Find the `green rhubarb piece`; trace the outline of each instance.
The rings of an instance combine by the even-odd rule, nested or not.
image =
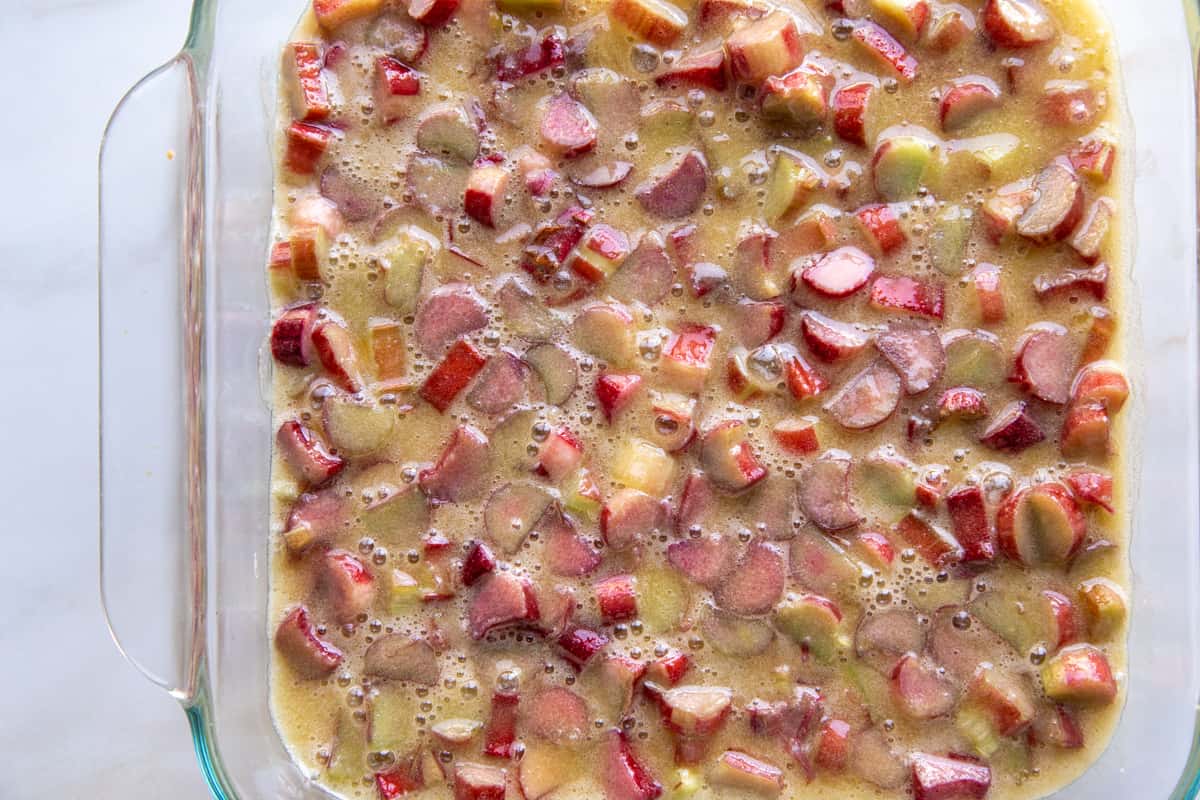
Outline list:
[[[582,468],[567,480],[564,490],[564,504],[568,510],[593,522],[598,519],[602,504],[597,487],[589,471]]]
[[[1035,646],[1046,641],[1048,633],[1043,624],[1045,617],[1039,613],[1038,598],[1015,593],[1007,589],[991,587],[971,601],[969,608],[972,614],[1021,653],[1029,652]]]
[[[998,339],[987,331],[970,331],[960,330],[946,334],[943,340],[946,357],[945,381],[948,385],[969,386],[984,389],[996,386],[1004,382],[1006,374],[1005,355]]]
[[[1088,630],[1093,641],[1103,641],[1111,639],[1121,630],[1124,625],[1127,612],[1124,595],[1120,588],[1110,580],[1103,578],[1097,578],[1083,582],[1079,588],[1079,592],[1088,622]]]
[[[396,685],[384,684],[379,688],[379,693],[372,698],[370,706],[371,720],[371,745],[374,750],[389,750],[395,753],[407,753],[414,749],[420,740],[420,731],[416,723],[416,718],[419,713],[417,699],[409,689]]]
[[[879,723],[886,719],[895,719],[897,711],[888,678],[862,661],[852,660],[846,664],[845,671],[848,681],[861,695],[862,705],[868,712],[874,722]]]
[[[388,304],[404,313],[414,313],[424,271],[440,250],[440,242],[422,229],[415,226],[407,226],[397,232],[395,243],[386,260],[387,268],[384,283],[384,297]]]
[[[832,602],[822,597],[807,595],[795,598],[789,598],[775,611],[774,622],[777,629],[798,644],[806,646],[809,652],[822,662],[828,662],[851,645],[849,638],[842,630],[840,614]]]
[[[639,617],[650,634],[664,634],[677,630],[690,604],[689,589],[676,570],[655,566],[641,568],[636,575],[638,590],[638,607]]]
[[[874,181],[877,192],[888,202],[897,202],[915,197],[933,160],[935,145],[930,141],[916,136],[904,134],[887,138],[877,147],[874,160]]]
[[[388,588],[388,606],[392,615],[399,616],[406,614],[420,605],[422,601],[422,590],[417,579],[407,572],[396,569],[391,572],[389,577],[390,581]]]
[[[984,758],[990,758],[1001,748],[1002,742],[993,724],[991,715],[984,709],[974,703],[963,703],[956,714],[954,720],[956,728],[971,745],[978,755]]]
[[[773,224],[806,205],[812,194],[822,186],[822,176],[806,156],[784,150],[778,153],[773,163],[768,181],[767,194],[764,205],[764,213],[768,222]]]
[[[858,469],[858,488],[872,501],[871,505],[884,505],[902,509],[912,508],[916,501],[916,479],[914,469],[910,463],[898,456],[887,453],[876,451],[867,456]]]
[[[929,251],[933,265],[940,272],[949,276],[959,276],[965,269],[966,247],[973,221],[973,215],[970,210],[958,205],[951,205],[942,210],[936,218],[929,239]]]
[[[355,718],[354,711],[343,703],[339,702],[335,713],[334,736],[330,751],[331,757],[328,768],[328,774],[331,779],[342,781],[357,781],[368,772],[367,756],[368,750],[366,723]],[[410,718],[409,729],[416,729]]]

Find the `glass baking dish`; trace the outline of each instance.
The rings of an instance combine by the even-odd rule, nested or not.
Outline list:
[[[100,163],[101,587],[112,636],[133,664],[180,701],[191,728],[201,768],[216,798],[327,798],[292,762],[274,727],[268,705],[268,474],[272,436],[267,398],[270,366],[263,347],[270,319],[265,274],[272,195],[274,100],[278,56],[303,0],[259,0],[253,3],[196,0],[188,39],[179,56],[146,77],[122,100],[106,131]],[[1139,445],[1131,460],[1133,600],[1127,706],[1107,753],[1059,798],[1193,798],[1200,795],[1200,519],[1197,464],[1198,353],[1197,344],[1195,46],[1200,39],[1200,12],[1191,0],[1105,0],[1119,46],[1134,146],[1132,237],[1135,247],[1126,348],[1135,390],[1128,440]]]

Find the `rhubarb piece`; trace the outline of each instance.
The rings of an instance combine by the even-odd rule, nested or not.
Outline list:
[[[648,306],[654,306],[667,296],[675,279],[675,270],[666,252],[661,238],[655,233],[647,233],[642,236],[638,244],[608,281],[607,288],[614,298],[625,303],[640,302]]]
[[[389,634],[375,640],[367,649],[364,656],[364,674],[376,678],[414,683],[423,686],[435,686],[440,676],[440,668],[434,648],[424,639],[412,637],[402,634]]]
[[[583,456],[583,445],[569,429],[561,428],[548,435],[539,449],[535,469],[536,473],[547,478],[553,483],[560,483],[580,466]]]
[[[1016,222],[1016,231],[1021,235],[1036,242],[1044,244],[1061,241],[1070,236],[1082,218],[1084,209],[1084,196],[1081,181],[1067,162],[1059,160],[1047,166],[1036,178],[1033,185],[1034,197],[1032,202]]]
[[[1076,348],[1065,329],[1056,324],[1041,324],[1028,330],[1018,342],[1013,372],[1011,380],[1019,384],[1033,396],[1050,403],[1064,404],[1070,399],[1074,365],[1077,359]]]
[[[714,588],[724,581],[733,568],[734,546],[732,540],[721,534],[712,534],[699,538],[690,538],[670,543],[667,549],[668,562],[690,580],[707,588]]]
[[[551,687],[542,690],[530,697],[522,710],[521,720],[524,728],[534,735],[553,743],[573,745],[582,742],[587,738],[590,725],[588,705],[583,697],[564,687]]]
[[[783,595],[786,578],[786,563],[784,551],[777,545],[760,541],[751,544],[742,558],[729,576],[716,587],[714,596],[718,606],[734,614],[742,616],[752,616],[764,614],[771,610]]]
[[[404,313],[410,313],[416,310],[416,304],[425,270],[440,251],[440,242],[422,229],[414,225],[401,227],[394,237],[395,244],[387,259],[384,286],[384,299],[391,306]]]
[[[456,503],[473,498],[481,492],[487,477],[489,438],[471,425],[460,425],[451,433],[435,465],[419,472],[418,482],[422,491],[435,505],[443,503]]]
[[[851,725],[842,719],[830,718],[823,721],[817,735],[814,758],[817,765],[824,769],[835,772],[839,772],[846,768],[849,757],[850,747]]]
[[[416,64],[428,47],[428,35],[425,28],[412,19],[405,10],[396,13],[385,13],[376,18],[367,29],[366,35],[367,41],[398,57],[403,63]]]
[[[648,631],[653,634],[669,634],[679,630],[690,607],[691,599],[690,589],[676,571],[656,565],[640,568],[637,575],[640,596],[639,603],[639,617]]]
[[[323,678],[332,673],[342,662],[344,656],[339,649],[323,641],[317,636],[305,607],[301,605],[293,609],[281,622],[275,633],[275,646],[296,674],[307,679]]]
[[[769,76],[764,83],[760,101],[763,114],[766,118],[787,123],[790,128],[801,134],[813,132],[827,120],[829,109],[829,94],[834,82],[830,74],[814,64],[806,63],[782,76]]]
[[[1064,564],[1082,545],[1086,532],[1086,520],[1075,499],[1066,487],[1058,483],[1043,483],[1019,490],[1008,497],[997,511],[996,524],[999,546],[1006,555],[1021,564]]]
[[[346,464],[345,460],[329,452],[325,445],[314,432],[294,419],[283,423],[277,432],[276,441],[279,452],[292,470],[299,474],[307,485],[316,488],[326,483],[341,472]]]
[[[441,157],[449,157],[463,163],[469,164],[474,163],[479,151],[479,129],[462,106],[454,104],[438,104],[423,112],[417,123],[416,140],[418,147],[429,154]],[[480,184],[486,186],[488,182],[481,179]],[[504,194],[502,188],[495,194]],[[478,163],[477,168],[485,166]],[[497,166],[491,163],[486,166]]]
[[[308,42],[292,42],[284,47],[284,72],[288,87],[288,94],[293,117],[306,122],[326,120],[332,112],[323,74],[324,58],[319,44]]]
[[[485,543],[476,540],[471,542],[464,557],[461,572],[461,579],[463,584],[468,587],[473,585],[485,575],[495,571],[497,561]]]
[[[339,453],[352,457],[366,456],[377,452],[384,446],[395,428],[396,418],[392,409],[373,403],[358,402],[344,396],[335,396],[325,399],[322,408],[323,426],[331,442]]]
[[[956,418],[970,420],[979,419],[987,416],[989,412],[989,407],[984,393],[971,387],[954,387],[943,392],[938,402],[938,417],[943,420]]]
[[[676,650],[671,650],[645,667],[645,677],[648,682],[652,682],[661,687],[671,687],[677,685],[685,675],[691,663],[691,659],[686,653]]]
[[[1056,35],[1056,28],[1049,14],[1038,0],[987,0],[982,13],[982,23],[984,31],[993,42],[1001,47],[1018,48],[1027,48],[1050,40]]]
[[[633,402],[634,398],[642,384],[642,379],[640,375],[632,374],[618,374],[606,372],[598,377],[595,386],[596,399],[605,418],[610,423]]]
[[[288,169],[297,175],[306,176],[315,174],[317,165],[333,138],[333,132],[327,128],[303,122],[293,122],[286,131],[286,144],[284,162]]]
[[[677,536],[688,534],[699,535],[709,520],[715,508],[716,498],[712,483],[704,472],[696,470],[690,473],[684,483],[675,517],[675,531]]]
[[[566,58],[566,44],[562,35],[557,29],[551,28],[525,48],[509,52],[501,51],[494,56],[494,65],[497,80],[503,82],[514,82],[563,64]]]
[[[833,119],[834,131],[841,139],[861,147],[867,147],[867,124],[876,87],[873,83],[862,81],[843,85],[832,95]]]
[[[837,394],[825,404],[824,409],[843,427],[854,430],[869,429],[887,420],[895,411],[899,403],[901,391],[901,378],[886,362],[879,360],[850,379]]]
[[[578,778],[579,765],[569,752],[555,745],[549,744],[540,744],[526,747],[518,766],[518,780],[521,797],[525,800],[546,800],[555,796],[560,788]],[[511,3],[504,3],[500,5],[511,5]]]
[[[324,228],[314,225],[294,229],[288,241],[292,272],[299,281],[318,283],[328,276],[329,240]]]
[[[930,6],[927,0],[870,0],[870,7],[875,17],[882,20],[887,27],[898,35],[909,41],[914,41],[920,36],[930,18]]]
[[[725,40],[725,48],[729,58],[730,68],[735,79],[744,83],[759,84],[772,75],[783,75],[798,67],[804,54],[800,34],[794,17],[788,12],[776,11],[736,31]]]
[[[982,208],[982,218],[986,234],[993,243],[999,244],[1016,231],[1017,223],[1031,206],[1037,196],[1032,180],[1026,179],[999,188],[992,197],[985,202]]]
[[[944,7],[935,14],[925,33],[925,44],[931,49],[940,53],[948,53],[954,50],[972,35],[976,28],[975,16],[961,6]]]
[[[320,563],[320,574],[319,581],[324,588],[338,622],[343,624],[358,621],[358,617],[369,609],[375,598],[375,582],[373,577],[360,560],[350,553],[342,550],[334,550],[325,554]]]
[[[388,125],[409,115],[413,107],[414,99],[420,92],[421,82],[419,73],[391,56],[380,56],[375,63],[375,75],[374,96],[377,110],[384,124]]]
[[[631,364],[635,359],[637,350],[636,333],[632,315],[625,307],[615,303],[598,303],[586,307],[576,315],[572,328],[573,339],[577,345],[597,358],[611,365],[620,366]]]
[[[942,757],[923,753],[913,753],[910,757],[912,768],[912,781],[915,800],[981,800],[986,797],[992,782],[991,769],[985,764],[957,756]]]
[[[427,377],[420,390],[420,396],[443,414],[454,400],[484,367],[486,360],[467,340],[459,340],[447,353],[445,357]]]
[[[733,692],[729,688],[697,685],[669,688],[658,695],[657,701],[663,714],[665,725],[674,732],[685,737],[710,737],[721,728],[732,709]]]
[[[688,18],[685,12],[666,0],[612,0],[609,5],[608,12],[611,17],[641,39],[661,47],[667,47],[677,39],[687,25]]]
[[[852,358],[860,353],[871,340],[871,336],[857,326],[832,319],[814,311],[805,311],[801,318],[801,333],[810,351],[818,358],[827,363],[834,363]]]
[[[703,154],[696,150],[690,150],[653,171],[648,179],[636,188],[635,195],[641,205],[648,213],[668,219],[674,219],[690,215],[699,208],[705,193],[708,181],[708,166]]]
[[[776,628],[814,657],[828,663],[849,646],[849,639],[841,630],[842,614],[836,603],[822,596],[811,594],[804,594],[786,599],[775,612],[773,621]]]
[[[583,239],[568,258],[566,265],[578,275],[591,283],[599,283],[605,280],[617,270],[630,252],[628,239],[623,233],[605,224],[597,224],[590,228]]]
[[[998,412],[980,436],[980,442],[994,449],[1011,453],[1018,453],[1045,440],[1045,434],[1041,427],[1029,412],[1027,404],[1022,401],[1013,401]]]
[[[576,671],[581,671],[591,659],[607,646],[609,639],[602,634],[583,628],[577,628],[566,630],[556,641],[563,652],[564,657]]]
[[[1107,705],[1114,701],[1118,692],[1118,688],[1107,658],[1102,651],[1090,644],[1080,644],[1064,649],[1050,659],[1041,670],[1042,683],[1047,696],[1056,701],[1085,705]]]
[[[675,462],[673,458],[660,448],[640,439],[629,439],[616,453],[611,463],[610,474],[613,480],[629,488],[635,489],[655,497],[663,497],[674,478]]]
[[[516,748],[516,733],[519,699],[519,694],[512,691],[498,691],[492,694],[489,719],[484,731],[484,742],[483,751],[485,755],[503,759],[511,758],[520,752]]]
[[[1115,414],[1121,410],[1128,398],[1130,390],[1128,380],[1121,366],[1114,361],[1098,361],[1086,365],[1075,377],[1070,390],[1070,400],[1073,405],[1099,404],[1109,412]]]
[[[801,509],[808,519],[823,530],[832,532],[849,528],[859,523],[862,518],[851,502],[849,480],[851,457],[843,451],[830,450],[809,467],[801,477],[798,496]]]
[[[817,421],[815,417],[785,418],[772,428],[772,436],[784,451],[793,455],[805,455],[817,452],[820,448],[817,431]]]
[[[1127,603],[1123,592],[1119,586],[1112,581],[1104,578],[1096,578],[1083,582],[1079,587],[1079,594],[1087,621],[1089,637],[1092,641],[1100,642],[1112,639],[1117,635],[1124,625],[1127,614]]]
[[[313,0],[313,11],[319,25],[326,31],[331,32],[351,21],[378,13],[384,0]]]
[[[1103,247],[1116,212],[1115,204],[1109,198],[1101,197],[1093,203],[1086,217],[1071,239],[1070,244],[1084,261],[1093,264],[1099,261]],[[1107,277],[1107,267],[1104,271],[1105,284],[1095,287],[1082,287],[1101,292],[1098,299],[1103,299]]]
[[[873,180],[876,191],[886,202],[897,202],[915,197],[933,160],[936,144],[920,135],[900,134],[881,139],[875,151],[872,162]]]
[[[489,416],[496,416],[514,409],[525,399],[529,389],[530,367],[517,354],[502,349],[490,357],[480,372],[474,387],[467,395],[467,401],[472,407]]]
[[[488,318],[483,300],[475,290],[465,284],[455,283],[439,287],[423,300],[417,312],[414,324],[415,341],[428,356],[435,356],[445,352],[447,347],[466,335],[482,328],[487,324]]]
[[[1088,504],[1102,507],[1110,513],[1114,513],[1113,498],[1113,476],[1089,469],[1078,469],[1066,475],[1066,482],[1076,499]]]
[[[918,70],[918,62],[901,43],[883,28],[874,22],[864,20],[858,23],[851,34],[853,39],[867,55],[871,56],[879,65],[888,69],[898,78],[905,83],[912,83],[916,78]]]
[[[711,357],[718,331],[711,327],[695,325],[687,325],[669,339],[663,350],[663,359],[660,367],[663,378],[681,391],[688,392],[697,392],[702,390],[711,367]]]
[[[524,359],[539,377],[544,388],[546,402],[560,406],[566,403],[574,392],[578,382],[578,366],[574,357],[559,346],[551,343],[543,343],[530,348],[524,355]]]
[[[700,461],[707,475],[719,488],[732,492],[740,492],[756,484],[767,476],[769,470],[760,462],[749,441],[745,423],[738,420],[728,420],[718,424],[704,433],[701,439]]]
[[[941,125],[944,131],[953,132],[966,127],[986,111],[997,108],[1001,103],[1001,95],[999,87],[989,79],[976,76],[957,81],[943,91],[939,109]]]
[[[603,624],[608,624],[628,620],[637,616],[638,610],[636,579],[631,575],[624,574],[609,577],[594,583],[593,588]]]
[[[626,550],[645,539],[665,523],[665,515],[661,502],[648,495],[633,489],[620,489],[604,505],[600,518],[600,531],[608,547],[616,551]]]
[[[933,719],[950,713],[956,702],[956,692],[952,684],[939,674],[937,667],[927,659],[922,659],[912,653],[908,653],[900,658],[892,670],[890,682],[892,696],[900,709],[911,718],[919,720]]]
[[[1066,295],[1073,298],[1085,293],[1090,295],[1097,300],[1104,301],[1107,295],[1109,269],[1106,264],[1099,264],[1088,269],[1080,269],[1070,268],[1057,273],[1040,275],[1034,279],[1034,289],[1039,299],[1044,300],[1060,295]]]
[[[477,640],[484,638],[490,631],[511,625],[537,621],[540,616],[531,585],[527,581],[506,572],[492,572],[480,581],[478,590],[468,603],[467,612],[468,629],[472,637]]]
[[[1030,742],[1034,744],[1047,744],[1066,749],[1081,749],[1085,743],[1084,733],[1073,711],[1060,704],[1055,704],[1040,710],[1029,733]]]
[[[468,215],[480,223],[490,228],[496,227],[496,219],[507,187],[509,176],[508,172],[504,167],[489,164],[475,167],[469,175],[464,201],[465,210]]]
[[[945,297],[944,286],[939,282],[921,282],[905,276],[878,276],[872,284],[870,302],[875,308],[885,311],[897,310],[941,321],[945,312]]]
[[[653,392],[650,407],[653,418],[646,434],[647,441],[671,453],[677,453],[687,448],[695,438],[697,434],[695,419],[696,399],[681,394]]]
[[[598,123],[596,119],[586,107],[564,92],[552,95],[541,110],[540,134],[543,144],[552,152],[564,158],[572,158],[588,152],[594,148],[597,139]]]
[[[614,728],[607,732],[601,745],[600,755],[604,789],[608,800],[653,800],[662,795],[663,787],[637,758],[624,731],[620,729]]]
[[[769,223],[774,224],[807,205],[814,193],[820,190],[825,184],[825,177],[819,166],[807,155],[793,151],[780,149],[774,160],[768,180],[766,197],[763,209],[765,218]]]
[[[343,498],[334,488],[327,488],[317,492],[301,494],[292,507],[287,518],[284,538],[290,552],[298,554],[315,544],[328,542],[347,526],[346,516],[347,512]]]
[[[946,496],[947,509],[950,516],[954,536],[963,550],[963,560],[967,562],[991,562],[995,556],[995,535],[988,518],[983,491],[979,486],[966,485],[955,489]]]
[[[891,665],[901,656],[907,653],[919,653],[923,651],[925,643],[925,633],[915,614],[911,611],[899,609],[890,609],[877,612],[864,619],[860,624],[854,640],[855,650],[859,657],[877,657],[881,661]]]
[[[736,750],[726,750],[717,760],[715,765],[710,772],[710,781],[720,786],[726,786],[736,790],[750,791],[760,795],[776,797],[784,790],[783,771],[771,763]]]
[[[1038,113],[1042,122],[1053,127],[1079,127],[1089,125],[1095,121],[1106,104],[1106,98],[1102,93],[1098,93],[1087,83],[1075,81],[1049,81],[1045,86],[1038,105]]]
[[[882,570],[886,570],[893,564],[895,557],[895,550],[887,537],[876,531],[865,531],[858,534],[851,543],[856,554],[870,565]]]
[[[319,308],[315,303],[307,303],[286,309],[276,320],[272,327],[270,344],[273,357],[278,363],[296,367],[306,367],[315,360],[311,339],[311,331],[317,320]]]
[[[454,800],[504,800],[507,786],[507,772],[502,768],[457,761],[454,770]]]
[[[1032,723],[1037,710],[1028,687],[1017,675],[992,665],[984,664],[979,668],[967,689],[968,700],[985,710],[995,730],[1001,735],[1011,737],[1020,733]]]
[[[353,343],[346,328],[334,322],[323,322],[316,325],[311,332],[311,344],[322,366],[331,379],[341,388],[352,393],[357,392],[361,384],[361,378]]]
[[[960,330],[948,331],[943,335],[942,342],[946,357],[945,379],[949,383],[989,389],[999,385],[1005,380],[1006,359],[999,340],[995,335],[983,330]]]
[[[545,544],[543,558],[546,567],[552,574],[563,577],[578,577],[592,573],[598,568],[601,562],[601,556],[592,544],[578,533],[574,522],[559,509],[553,506],[543,518],[538,527],[539,535]]]
[[[963,557],[963,549],[960,544],[952,535],[917,512],[910,512],[895,525],[894,532],[912,548],[922,558],[934,567],[941,567],[960,562]]]
[[[855,218],[871,245],[877,253],[886,255],[907,243],[907,237],[900,225],[898,216],[890,205],[884,204],[865,206],[856,212]]]
[[[1003,322],[1006,317],[1006,309],[1004,297],[1000,284],[1000,268],[992,264],[980,263],[972,272],[972,277],[976,292],[976,296],[981,320],[985,323],[992,323]]]
[[[406,367],[406,349],[401,326],[392,320],[382,319],[372,319],[369,324],[368,334],[373,358],[376,366],[376,376],[381,382],[390,383],[403,378]]]
[[[633,693],[635,684],[642,679],[646,672],[646,664],[623,655],[607,654],[599,665],[599,673],[601,693],[609,710],[622,715],[628,713],[633,701]]]
[[[484,509],[484,522],[490,539],[506,553],[516,553],[527,536],[550,505],[551,497],[543,488],[527,484],[509,484],[495,491]]]
[[[826,254],[814,264],[803,269],[799,276],[807,287],[821,295],[834,298],[848,297],[866,285],[874,271],[875,262],[872,257],[855,247],[843,247]]]
[[[1115,143],[1108,136],[1089,136],[1079,141],[1068,153],[1068,158],[1076,171],[1099,183],[1107,183],[1111,178],[1115,163],[1116,155]]]
[[[1107,456],[1110,450],[1111,425],[1113,421],[1103,403],[1074,403],[1069,406],[1064,420],[1060,436],[1060,449],[1065,456],[1073,458],[1091,455],[1102,457]]]
[[[888,330],[876,336],[875,344],[881,355],[900,375],[904,392],[909,395],[919,394],[927,390],[941,378],[946,366],[946,356],[938,333],[930,328],[908,324],[893,324]]]
[[[658,86],[691,85],[723,92],[727,87],[726,66],[726,52],[722,46],[697,52],[688,53],[669,66],[654,79]]]
[[[458,9],[461,0],[411,0],[407,5],[408,14],[416,21],[427,27],[440,27],[446,24]]]

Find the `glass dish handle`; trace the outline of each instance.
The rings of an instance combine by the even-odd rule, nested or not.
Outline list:
[[[186,51],[141,80],[120,102],[107,126],[100,152],[99,308],[100,388],[100,588],[108,626],[119,649],[143,674],[187,704],[195,698],[204,647],[204,430],[203,253],[203,152],[196,66]]]

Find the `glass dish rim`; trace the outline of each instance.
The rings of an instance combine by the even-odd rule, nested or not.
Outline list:
[[[180,702],[188,722],[198,763],[211,795],[218,800],[241,800],[221,760],[217,746],[214,708],[208,673],[208,653],[204,640],[209,622],[202,597],[196,607],[200,620],[192,631],[191,652],[198,654],[189,665],[185,690],[170,690]],[[201,99],[207,82],[208,67],[215,41],[216,19],[219,0],[193,0],[188,31],[181,50],[162,67],[147,74],[149,79],[166,67],[180,62],[188,69],[194,84],[200,87]],[[1193,800],[1200,797],[1200,710],[1194,717],[1191,746],[1181,774],[1168,800]],[[1200,62],[1200,0],[1182,0],[1187,36],[1191,54],[1191,75],[1194,91]],[[193,552],[204,561],[204,530],[188,530]],[[197,107],[201,136],[206,137],[211,123],[204,109]],[[205,479],[202,464],[189,464],[202,484]],[[185,235],[203,238],[206,234],[204,225],[195,230],[189,229]],[[1200,128],[1193,128],[1193,144],[1200,147]],[[199,156],[202,171],[206,155],[202,138]],[[190,191],[203,193],[205,189],[202,183],[190,187]],[[110,629],[119,649],[132,661],[131,657],[125,653],[110,624]],[[189,203],[205,203],[205,197],[189,197]],[[209,590],[205,584],[198,592],[205,596]],[[191,252],[194,242],[187,241],[186,249]],[[196,453],[189,453],[189,459],[197,459]],[[1200,709],[1200,698],[1195,698],[1196,705]],[[192,566],[203,571],[203,564]]]

